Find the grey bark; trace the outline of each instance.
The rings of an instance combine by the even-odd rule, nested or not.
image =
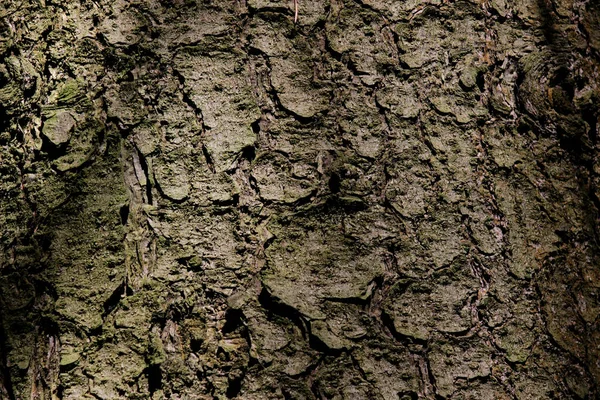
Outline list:
[[[7,0],[0,7],[0,399],[597,399],[600,370],[598,214],[600,169],[597,152],[600,42],[600,8],[594,1],[552,0],[395,1],[391,0],[298,0],[298,22],[293,0],[96,0]]]

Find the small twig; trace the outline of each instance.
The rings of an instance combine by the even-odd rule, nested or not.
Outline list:
[[[295,10],[294,23],[297,23],[298,15],[298,0],[294,0],[294,6]]]

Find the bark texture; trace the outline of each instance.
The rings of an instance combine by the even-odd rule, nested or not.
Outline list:
[[[597,150],[600,48],[600,6],[593,0],[298,0],[299,18],[294,24],[294,0],[3,0],[0,11],[0,399],[437,399],[598,399],[600,376],[600,265],[597,230],[600,187],[600,167]]]

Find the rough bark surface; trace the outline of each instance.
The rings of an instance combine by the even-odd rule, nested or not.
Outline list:
[[[3,0],[0,9],[0,399],[523,399],[597,399],[600,379],[600,263],[597,237],[600,167],[597,153],[600,41],[600,5],[592,0],[298,0],[298,22],[294,23],[294,0]]]

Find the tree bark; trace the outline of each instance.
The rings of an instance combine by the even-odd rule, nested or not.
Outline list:
[[[600,397],[600,264],[597,229],[600,200],[600,168],[597,143],[600,51],[600,6],[589,0],[310,0],[6,0],[0,6],[0,399],[583,399]]]

